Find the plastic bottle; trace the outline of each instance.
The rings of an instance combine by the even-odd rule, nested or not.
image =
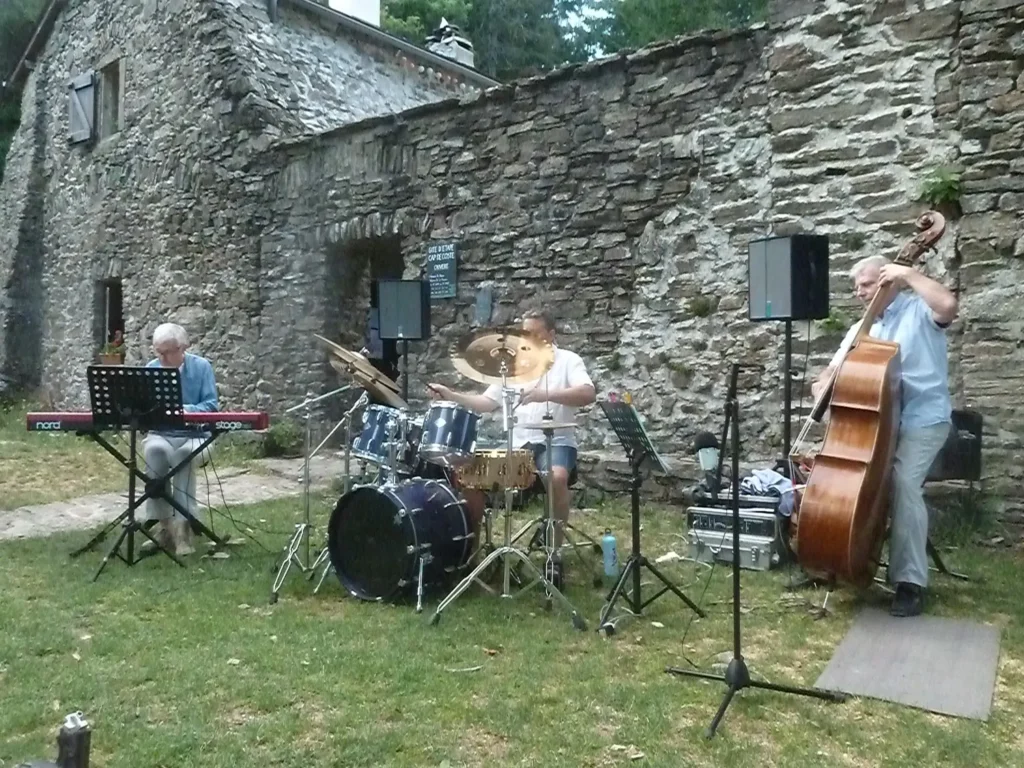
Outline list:
[[[603,559],[605,582],[613,582],[619,577],[619,565],[617,555],[617,547],[616,538],[608,528],[601,540]]]

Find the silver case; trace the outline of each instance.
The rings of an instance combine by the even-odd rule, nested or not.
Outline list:
[[[701,562],[710,563],[716,560],[723,563],[732,564],[733,536],[731,532],[700,530],[688,531],[689,558]],[[747,570],[767,571],[779,564],[780,559],[775,550],[775,540],[771,538],[741,534],[739,538],[740,550],[740,567]]]

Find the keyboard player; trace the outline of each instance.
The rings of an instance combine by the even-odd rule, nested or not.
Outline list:
[[[189,345],[188,334],[179,324],[163,323],[153,331],[152,346],[156,356],[146,367],[178,368],[185,412],[212,412],[220,410],[213,367],[207,359],[186,351]],[[150,432],[143,441],[143,450],[148,475],[162,477],[199,447],[207,435],[193,431]],[[147,499],[144,519],[158,521],[152,532],[154,537],[164,548],[183,556],[193,553],[193,531],[189,521],[172,507],[164,498]],[[209,447],[170,478],[172,494],[176,502],[194,515],[196,508],[196,470],[208,460]]]

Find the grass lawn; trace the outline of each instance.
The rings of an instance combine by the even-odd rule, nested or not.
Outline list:
[[[1019,558],[1013,551],[966,547],[945,555],[949,563],[977,578],[968,584],[937,576],[930,595],[929,612],[992,623],[1002,628],[1000,668],[992,718],[986,723],[953,719],[864,698],[837,704],[757,690],[744,691],[731,704],[717,738],[709,742],[702,735],[722,698],[722,684],[668,676],[665,666],[710,668],[731,649],[730,571],[676,561],[662,569],[710,614],[703,621],[669,593],[660,597],[640,620],[624,622],[608,640],[594,631],[605,591],[591,586],[589,569],[570,558],[568,596],[589,623],[588,632],[577,632],[557,606],[549,613],[536,587],[512,600],[499,600],[474,587],[447,610],[436,627],[428,623],[441,594],[431,595],[422,615],[410,605],[378,605],[346,597],[332,576],[319,594],[294,571],[275,606],[268,602],[276,559],[303,511],[300,498],[230,509],[238,528],[253,535],[225,561],[191,556],[185,570],[160,555],[130,568],[115,560],[92,582],[107,544],[73,561],[66,554],[89,538],[85,531],[0,545],[0,768],[54,755],[56,729],[66,712],[82,710],[93,725],[92,765],[106,768],[268,766],[778,766],[1007,766],[1024,764],[1024,609],[1016,598]],[[823,592],[786,594],[786,570],[743,574],[744,650],[754,678],[812,686],[865,601],[885,603],[882,593],[841,591],[828,600],[833,613],[816,620],[810,600],[820,605]],[[8,443],[31,442],[23,430],[3,429],[0,461],[34,478],[52,461],[49,484],[36,479],[25,485],[43,501],[82,492],[62,464],[70,454],[22,453]],[[644,506],[644,550],[651,557],[683,548],[681,509]],[[608,525],[618,534],[623,560],[628,549],[628,515],[624,500],[614,500],[573,520],[595,536]],[[324,527],[337,496],[328,494],[315,499],[316,521]],[[114,463],[109,480],[118,488],[115,461],[81,458],[99,474]],[[5,472],[4,499],[30,492]],[[215,529],[240,536],[233,524],[218,513]],[[588,553],[587,567],[600,567]]]
[[[1003,628],[1000,673],[993,716],[987,725],[859,698],[838,705],[751,689],[736,697],[714,742],[701,737],[722,696],[720,684],[665,675],[667,665],[710,667],[730,646],[729,571],[681,562],[664,568],[710,615],[691,624],[691,611],[669,594],[657,599],[643,620],[625,622],[610,640],[594,631],[603,596],[577,561],[570,561],[568,596],[587,619],[590,631],[577,633],[559,610],[547,613],[537,588],[506,602],[474,589],[451,605],[437,626],[428,625],[438,594],[420,615],[409,605],[378,605],[345,597],[332,576],[318,596],[299,576],[290,577],[276,606],[267,602],[275,557],[250,540],[228,560],[192,559],[186,571],[160,556],[129,569],[115,560],[93,584],[100,552],[69,562],[66,552],[87,536],[79,534],[0,545],[0,617],[0,766],[52,754],[55,728],[67,711],[82,709],[93,723],[94,766],[448,766],[751,765],[1018,765],[1024,762],[1021,605],[1013,596],[1018,567],[1011,554],[962,549],[949,558],[984,579],[985,585],[936,579],[930,610],[995,623]],[[777,682],[813,685],[862,603],[848,590],[832,597],[833,615],[816,621],[805,598],[784,595],[785,570],[767,574],[744,573],[744,648],[753,673]],[[235,518],[261,527],[254,536],[270,550],[283,546],[301,508],[296,502],[282,501],[232,510]],[[677,550],[678,511],[648,508],[644,526],[650,555]],[[623,535],[628,529],[625,508],[612,505],[584,517],[582,526],[595,532],[607,523]],[[316,507],[323,522],[334,499],[324,496]]]

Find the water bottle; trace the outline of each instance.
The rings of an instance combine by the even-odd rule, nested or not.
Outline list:
[[[85,720],[82,712],[78,712],[67,715],[58,735],[58,752],[57,765],[61,768],[88,768],[90,759],[91,731],[89,723]]]
[[[606,583],[615,581],[619,575],[619,567],[617,553],[616,538],[609,529],[606,529],[604,536],[602,538],[602,547],[604,571],[604,575]]]

